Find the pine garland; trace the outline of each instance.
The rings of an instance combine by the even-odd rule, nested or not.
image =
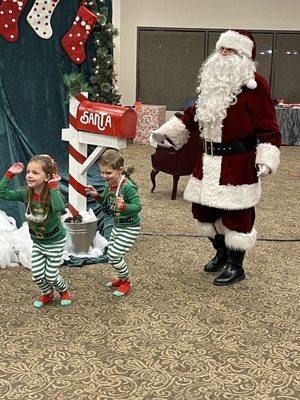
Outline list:
[[[84,78],[82,74],[78,73],[72,73],[70,74],[65,74],[63,77],[64,84],[66,85],[69,97],[70,96],[74,96],[74,97],[80,92],[89,92],[90,88],[88,84],[84,81]]]
[[[77,73],[72,73],[68,75],[64,75],[64,82],[68,90],[68,95],[76,96],[81,91],[89,92],[89,99],[102,103],[119,105],[121,96],[118,92],[116,80],[116,75],[113,70],[114,61],[113,56],[113,38],[118,35],[118,31],[111,23],[107,22],[108,8],[105,4],[105,0],[90,0],[83,3],[88,9],[96,15],[97,19],[92,35],[95,53],[93,60],[93,66],[91,71],[91,75],[89,79],[90,83],[85,83],[83,74]]]
[[[86,7],[96,15],[97,19],[92,36],[95,50],[95,55],[93,58],[93,66],[91,71],[90,84],[91,82],[90,96],[92,100],[99,102],[111,104],[120,104],[120,99],[121,97],[117,90],[116,79],[116,75],[113,70],[114,61],[113,56],[113,39],[118,35],[118,31],[111,23],[107,22],[108,8],[105,4],[105,0],[90,0],[86,2]]]

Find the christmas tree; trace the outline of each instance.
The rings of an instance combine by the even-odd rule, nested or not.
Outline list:
[[[69,93],[73,95],[79,91],[88,91],[90,99],[101,103],[114,104],[119,104],[121,96],[118,92],[114,70],[113,48],[114,46],[113,41],[114,37],[118,35],[118,30],[108,20],[108,8],[105,4],[105,0],[90,0],[83,3],[83,5],[96,15],[97,19],[93,32],[92,37],[94,48],[94,55],[92,61],[92,68],[88,86],[84,81],[82,74],[72,74],[64,76],[64,81],[68,89]]]

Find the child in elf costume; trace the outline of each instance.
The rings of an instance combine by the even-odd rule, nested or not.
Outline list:
[[[54,299],[55,291],[59,292],[60,298],[60,304],[64,306],[71,304],[71,297],[66,281],[59,275],[59,268],[66,240],[66,232],[61,221],[60,216],[65,207],[64,201],[58,187],[58,183],[61,178],[57,173],[57,169],[56,164],[50,155],[37,155],[32,157],[27,166],[26,179],[27,187],[21,188],[14,190],[9,190],[8,187],[13,176],[21,173],[25,169],[24,164],[18,162],[13,164],[7,171],[0,184],[0,199],[25,202],[26,210],[25,216],[28,223],[31,237],[33,242],[31,264],[32,278],[33,282],[37,284],[41,292],[41,296],[33,303],[36,308],[40,308]]]
[[[130,249],[137,238],[140,231],[140,218],[139,213],[142,207],[136,186],[128,179],[123,174],[124,158],[118,150],[112,149],[108,149],[102,155],[99,162],[100,172],[106,183],[104,190],[100,195],[93,186],[86,186],[86,193],[92,196],[103,205],[105,211],[113,214],[115,224],[112,230],[109,242],[107,255],[110,263],[114,268],[119,277],[105,286],[115,289],[113,295],[117,297],[122,297],[128,294],[131,284],[127,265],[123,257]]]

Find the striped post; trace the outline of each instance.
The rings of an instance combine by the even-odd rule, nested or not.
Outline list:
[[[76,130],[76,124],[77,110],[81,101],[87,100],[87,93],[80,93],[75,97],[70,97],[69,114],[69,128],[62,130],[62,140],[65,140],[69,142],[69,209],[72,215],[87,211],[87,202],[85,190],[85,186],[87,185],[87,171],[91,166],[99,157],[104,150],[108,147],[119,149],[126,147],[126,139],[121,139],[117,137],[110,137],[106,135],[100,135],[93,133]],[[88,144],[97,146],[88,158],[87,156]]]

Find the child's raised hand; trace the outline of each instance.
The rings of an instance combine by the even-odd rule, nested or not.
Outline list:
[[[13,174],[16,175],[20,174],[24,169],[25,167],[23,163],[19,162],[15,163],[14,162],[8,170],[9,171]]]
[[[99,195],[96,189],[91,185],[87,185],[85,188],[85,190],[86,194],[90,195],[95,198],[99,196]]]

